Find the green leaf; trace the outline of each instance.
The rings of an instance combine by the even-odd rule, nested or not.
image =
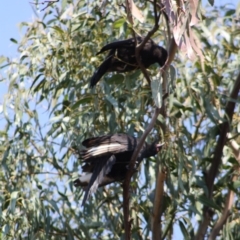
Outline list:
[[[179,226],[181,230],[181,231],[183,234],[185,240],[191,239],[190,238],[189,234],[186,228],[185,227],[185,226],[181,220],[177,221],[179,222]]]
[[[121,18],[117,20],[113,23],[113,27],[115,28],[119,28],[122,27],[126,20],[123,18]]]
[[[81,104],[87,104],[92,102],[93,100],[93,96],[87,96],[85,97],[84,97],[72,105],[71,108],[73,110],[77,109]]]
[[[59,208],[57,204],[54,200],[48,200],[48,201],[50,204],[52,208],[53,209],[57,212],[59,213]]]
[[[65,9],[67,5],[68,1],[69,0],[62,0],[61,3],[62,9]]]
[[[169,85],[171,83],[172,88],[174,89],[176,80],[176,70],[174,66],[172,65],[170,65],[169,69],[170,75],[169,73],[170,78],[170,82]]]
[[[185,108],[185,106],[180,102],[176,99],[174,97],[173,102],[173,106],[177,107],[178,108]]]
[[[204,205],[212,208],[218,210],[220,210],[219,204],[218,206],[213,200],[211,200],[204,196],[200,196],[198,199],[198,201],[199,201]]]
[[[7,59],[7,58],[3,56],[0,56],[0,65],[8,60]]]
[[[18,44],[17,40],[16,40],[12,38],[10,38],[10,42],[11,41],[14,43]]]
[[[160,79],[153,79],[151,82],[152,97],[154,101],[156,106],[159,108],[162,106],[162,81],[161,83]]]
[[[232,17],[236,12],[236,10],[234,9],[228,9],[230,10],[226,11],[225,16],[230,17]]]
[[[240,187],[240,180],[237,180],[233,182],[229,185],[230,189],[234,190],[236,193]]]
[[[121,74],[114,74],[112,77],[107,79],[106,82],[109,84],[122,84],[124,80],[124,76]]]
[[[15,191],[11,193],[10,205],[10,209],[11,213],[14,213],[15,212],[15,208],[17,200],[17,199],[19,192],[17,191]]]
[[[57,26],[53,26],[53,29],[57,31],[58,33],[63,34],[64,34],[64,32],[61,28]]]
[[[8,224],[4,224],[2,228],[2,232],[6,237],[9,233],[10,227]]]
[[[106,95],[105,98],[113,107],[118,108],[118,102],[115,100],[117,99],[115,99],[111,96],[110,95]]]
[[[37,75],[34,80],[30,88],[31,90],[32,88],[40,77],[44,75],[41,73]],[[44,79],[43,78],[43,80],[44,80]]]

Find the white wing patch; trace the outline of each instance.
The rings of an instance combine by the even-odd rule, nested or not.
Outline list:
[[[89,173],[85,174],[79,177],[80,182],[89,183],[90,179],[91,179],[92,173]]]
[[[109,144],[101,145],[96,147],[92,147],[87,150],[87,154],[89,157],[92,156],[97,156],[107,152],[110,152],[120,148],[121,146],[122,148],[122,145],[118,143],[112,143],[114,144]]]

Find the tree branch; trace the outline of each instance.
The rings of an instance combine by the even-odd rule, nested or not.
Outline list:
[[[220,133],[215,150],[213,158],[212,163],[209,170],[206,175],[206,183],[208,190],[208,198],[211,199],[213,194],[213,187],[214,181],[218,173],[219,168],[221,164],[221,160],[223,148],[226,142],[227,136],[234,111],[235,105],[235,100],[237,99],[240,88],[240,73],[239,73],[230,96],[230,98],[226,106],[225,114],[226,114],[225,118],[225,122],[220,125],[219,127]],[[212,210],[205,206],[203,210],[203,219],[199,226],[196,237],[196,240],[200,240],[204,238],[205,235],[213,214]]]
[[[129,164],[129,170],[124,181],[123,186],[123,202],[124,220],[125,236],[125,240],[130,240],[131,236],[131,221],[129,221],[129,197],[130,199],[129,191],[130,181],[132,176],[134,172],[134,166],[138,155],[144,143],[146,138],[155,125],[157,118],[160,113],[164,112],[164,101],[168,95],[166,92],[163,96],[163,103],[161,108],[156,107],[152,119],[150,123],[141,137],[137,146],[133,154]],[[161,13],[157,14],[157,0],[154,0],[154,4],[155,24],[152,30],[149,31],[147,35],[144,39],[139,45],[136,45],[135,52],[136,59],[140,68],[148,82],[150,84],[151,80],[146,70],[142,64],[139,56],[141,50],[152,35],[156,32],[159,27],[159,20]],[[165,74],[170,64],[174,57],[177,47],[173,38],[170,44],[170,50],[169,56],[165,64],[162,68],[163,73]],[[132,13],[131,15],[129,1],[130,0],[126,0],[126,6],[128,17],[129,22],[133,25]],[[134,30],[132,30],[133,37],[135,38],[135,43],[137,44],[136,37]]]
[[[149,85],[151,85],[151,80],[147,72],[147,71],[141,62],[140,57],[140,52],[143,48],[144,46],[153,34],[158,30],[159,26],[159,21],[161,14],[161,10],[158,15],[157,10],[157,0],[154,0],[153,7],[154,5],[154,14],[155,22],[154,26],[148,33],[144,39],[141,43],[137,45],[136,36],[134,30],[133,33],[135,40],[136,45],[135,52],[136,59],[139,66],[144,76],[148,82]]]
[[[135,162],[140,151],[144,143],[146,138],[150,132],[153,128],[155,124],[157,118],[160,112],[160,110],[159,108],[155,108],[155,111],[151,121],[140,139],[138,144],[133,154],[129,164],[129,169],[127,173],[126,177],[123,184],[123,204],[124,216],[125,236],[125,240],[130,240],[131,238],[131,221],[129,221],[129,200],[130,196],[129,191],[130,181],[133,174],[135,172],[134,169]]]
[[[162,213],[162,210],[161,212],[163,201],[162,203],[163,197],[163,188],[164,180],[166,176],[166,169],[162,171],[159,171],[157,176],[155,189],[156,189],[154,201],[153,211],[152,222],[152,230],[153,236],[152,234],[152,239],[155,240],[161,239],[161,231],[160,233],[161,228],[160,221]],[[177,50],[177,46],[174,39],[172,37],[169,48],[169,53],[168,58],[165,64],[161,70],[162,70],[163,74],[163,92],[167,95],[168,95],[167,88],[167,79],[166,74],[169,67],[174,57]],[[161,109],[161,113],[165,118],[165,106],[164,102],[165,98],[163,96],[163,103]],[[165,133],[164,129],[163,130]]]
[[[127,14],[127,18],[130,23],[132,24],[130,25],[133,25],[133,21],[132,10],[132,1],[130,0],[126,0],[126,9],[125,7]]]
[[[216,238],[220,231],[223,227],[226,222],[228,217],[229,217],[231,208],[232,208],[234,201],[234,195],[235,195],[233,190],[229,190],[226,200],[225,207],[223,211],[222,215],[217,222],[213,228],[209,238],[209,240],[213,240]],[[238,163],[238,166],[235,167],[236,171],[240,172],[238,171],[240,171],[239,165],[240,167],[240,153],[239,146],[236,141],[232,139],[232,140],[229,141],[229,147],[231,148],[234,155]],[[237,181],[239,175],[235,174],[234,175],[232,178],[232,182],[233,182]],[[229,135],[228,133],[228,139],[230,136]]]
[[[140,139],[139,143],[136,148],[133,154],[129,164],[129,170],[126,176],[125,180],[123,184],[123,202],[124,220],[125,236],[125,240],[130,240],[131,236],[131,221],[129,221],[129,197],[130,199],[129,192],[130,180],[134,172],[134,166],[138,155],[144,143],[147,136],[150,132],[154,126],[158,116],[160,112],[160,108],[155,108],[155,111],[152,119],[150,123]],[[137,45],[136,35],[133,29],[132,30],[133,37],[135,38],[135,43],[136,45],[135,50],[135,54],[137,62],[140,68],[149,84],[150,85],[151,80],[146,70],[142,64],[140,60],[140,52],[150,37],[155,33],[159,26],[158,21],[159,21],[160,13],[157,17],[157,12],[156,7],[157,0],[154,0],[154,2],[155,24],[153,28],[147,35],[141,43],[141,44]],[[132,5],[131,0],[126,0],[126,3],[127,17],[130,23],[133,25],[133,20],[131,10]]]
[[[233,89],[226,107],[226,121],[220,125],[220,135],[215,150],[212,164],[207,174],[207,186],[209,190],[209,198],[211,198],[212,197],[214,180],[217,176],[218,170],[221,164],[221,159],[223,148],[226,142],[226,137],[230,127],[230,125],[234,111],[235,105],[235,101],[231,101],[237,99],[240,88],[240,73],[239,73]]]
[[[160,215],[161,217],[162,211],[163,199],[164,191],[163,186],[164,188],[164,182],[166,178],[166,168],[161,168],[163,169],[159,169],[159,171],[157,175],[156,185],[156,189],[155,193],[153,209],[152,218],[152,239],[156,240],[160,240],[161,238],[161,229],[159,226],[159,225],[161,221]]]

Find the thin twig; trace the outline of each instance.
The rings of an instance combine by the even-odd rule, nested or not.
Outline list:
[[[36,5],[42,4],[42,5],[47,3],[46,7],[45,7],[42,9],[40,10],[43,11],[48,7],[57,2],[59,2],[59,0],[52,0],[50,1],[45,1],[37,3],[29,2]]]
[[[199,129],[202,123],[205,118],[205,115],[202,115],[196,124],[194,125],[196,129],[193,135],[192,139],[195,141],[199,134]]]

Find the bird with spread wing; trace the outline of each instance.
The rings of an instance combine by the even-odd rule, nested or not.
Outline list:
[[[84,165],[82,167],[83,173],[78,179],[74,181],[74,186],[76,187],[80,186],[85,188],[85,194],[83,200],[82,205],[84,205],[89,196],[96,191],[99,187],[118,181],[123,181],[125,177],[128,170],[128,165],[131,159],[133,153],[138,144],[139,139],[133,137],[126,134],[115,134],[111,135],[107,135],[93,138],[86,139],[81,144],[87,148],[81,151],[80,152],[80,157],[83,161]],[[163,144],[158,144],[156,141],[151,144],[144,143],[139,153],[135,165],[136,170],[143,158],[147,158],[156,155],[160,150]]]

